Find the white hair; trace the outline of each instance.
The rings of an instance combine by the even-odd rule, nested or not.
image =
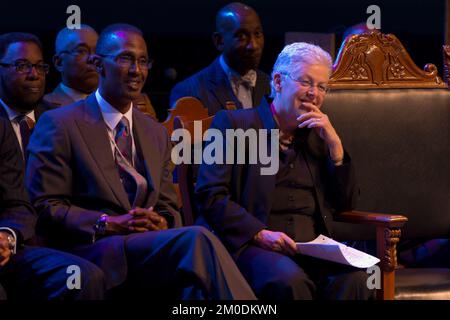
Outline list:
[[[297,42],[285,46],[278,56],[273,68],[271,84],[272,90],[271,96],[275,97],[275,90],[273,80],[274,73],[288,74],[295,78],[301,73],[301,70],[304,65],[317,65],[317,64],[326,66],[329,70],[329,74],[331,74],[332,64],[332,60],[330,54],[317,45],[303,42]]]

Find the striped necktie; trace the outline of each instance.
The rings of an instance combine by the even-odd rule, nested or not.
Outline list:
[[[116,129],[115,141],[117,146],[115,149],[115,158],[121,180],[127,194],[131,206],[133,207],[142,206],[145,200],[148,187],[146,179],[133,167],[132,144],[132,138],[128,119],[122,117],[121,121],[117,124]]]

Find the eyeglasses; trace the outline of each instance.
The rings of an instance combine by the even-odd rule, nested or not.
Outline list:
[[[286,73],[281,73],[287,76],[292,80],[300,84],[301,87],[305,89],[309,90],[314,87],[318,87],[317,88],[320,93],[326,93],[329,91],[329,87],[327,85],[323,84],[316,84],[318,85],[312,84],[314,83],[308,80],[298,79],[296,79],[292,78],[290,74]]]
[[[0,63],[0,66],[8,68],[14,67],[16,72],[19,73],[23,74],[27,74],[31,72],[32,68],[35,68],[38,74],[43,75],[47,74],[49,71],[50,66],[47,64],[40,62],[41,63],[32,64],[31,62],[27,61],[16,61],[13,63]]]
[[[106,57],[110,57],[120,66],[125,68],[129,68],[133,65],[137,65],[142,69],[149,70],[151,69],[153,64],[153,60],[147,58],[141,57],[143,58],[136,58],[135,56],[127,54],[117,55],[98,54],[99,56]]]
[[[74,57],[79,60],[85,59],[89,57],[91,55],[91,51],[86,48],[82,47],[79,47],[72,50],[64,50],[60,51],[60,54],[68,54]]]

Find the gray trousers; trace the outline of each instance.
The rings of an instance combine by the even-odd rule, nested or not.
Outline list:
[[[196,299],[219,300],[252,300],[256,299],[255,295],[224,246],[210,231],[203,227],[193,226],[160,231],[151,231],[120,236],[124,242],[124,249],[126,257],[126,281],[109,291],[112,296],[118,295],[126,299],[146,299],[150,297],[158,299]],[[108,268],[108,262],[96,260],[91,247],[90,254],[83,256],[97,264],[107,275],[113,273]],[[117,236],[100,240],[98,244],[99,248],[107,241],[118,241]]]

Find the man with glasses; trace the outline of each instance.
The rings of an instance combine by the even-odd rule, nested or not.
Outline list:
[[[177,84],[171,91],[170,104],[173,107],[177,100],[183,97],[191,96],[200,100],[208,110],[209,114],[213,115],[224,109],[238,109],[255,107],[259,105],[264,95],[270,93],[270,80],[267,74],[258,69],[264,46],[264,35],[259,16],[254,9],[242,3],[236,2],[227,5],[218,11],[216,18],[216,30],[213,35],[214,45],[222,53],[211,65],[192,76]]]
[[[40,215],[38,231],[52,243],[84,257],[97,264],[105,272],[108,289],[117,288],[114,293],[127,289],[127,296],[151,301],[150,297],[158,298],[213,299],[253,299],[254,295],[224,247],[215,236],[202,227],[176,228],[181,225],[171,173],[171,143],[164,127],[160,124],[133,107],[133,101],[139,95],[147,77],[151,62],[148,57],[147,47],[141,31],[132,25],[116,24],[106,28],[100,35],[93,59],[100,76],[99,88],[84,100],[69,106],[47,112],[37,126],[30,143],[30,157],[27,170],[27,184],[32,200]]]
[[[216,115],[211,127],[224,132],[228,129],[248,129],[279,130],[279,144],[276,149],[279,157],[279,167],[276,174],[262,176],[261,169],[265,166],[261,163],[232,165],[201,164],[196,187],[196,194],[201,215],[199,224],[207,225],[215,231],[233,255],[239,267],[259,298],[284,300],[321,298],[330,299],[368,299],[373,294],[366,286],[367,272],[297,254],[295,242],[305,242],[313,240],[320,234],[331,235],[332,213],[352,209],[355,203],[357,193],[352,164],[339,137],[329,119],[321,110],[327,92],[332,63],[330,55],[319,47],[305,43],[295,43],[285,47],[279,55],[272,72],[272,99],[265,99],[258,108],[239,111],[222,111]],[[258,143],[246,144],[245,154],[258,153],[258,147],[270,150],[270,139],[260,139]],[[225,148],[223,158],[229,150]]]
[[[61,83],[50,93],[43,96],[46,102],[55,106],[64,106],[86,98],[90,94],[96,90],[98,85],[98,74],[90,60],[91,55],[95,52],[98,36],[97,32],[91,27],[83,24],[79,29],[72,29],[64,28],[57,35],[55,43],[55,54],[53,58],[54,67],[61,73]]]
[[[23,178],[25,169],[26,149],[34,122],[43,110],[38,105],[43,93],[48,66],[43,61],[40,41],[34,35],[23,33],[9,33],[0,36],[0,187],[0,283],[4,286],[9,299],[102,299],[104,291],[103,274],[99,268],[84,259],[69,254],[46,248],[29,246],[35,242],[34,233],[36,218],[35,211],[29,202],[23,186]],[[77,266],[80,272],[79,287],[72,290],[68,285],[68,272],[70,266]]]
[[[38,38],[31,34],[23,33],[9,33],[0,36],[0,116],[9,120],[18,140],[18,150],[22,155],[25,160],[25,151],[34,125],[42,113],[51,107],[41,102],[45,87],[45,79],[49,69],[49,65],[44,63],[42,53],[41,44]]]

